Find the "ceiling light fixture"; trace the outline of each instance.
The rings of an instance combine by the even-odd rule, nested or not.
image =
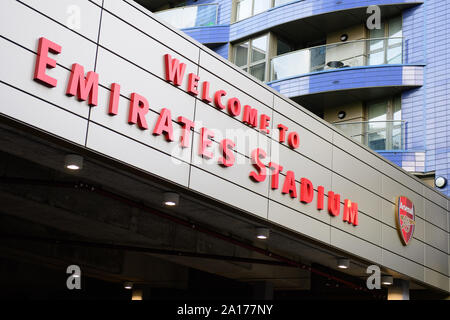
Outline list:
[[[168,206],[177,206],[179,203],[179,194],[172,192],[165,192],[163,196],[163,205]]]
[[[256,236],[258,239],[265,240],[269,238],[270,234],[270,230],[267,228],[260,227],[262,228],[256,228]]]
[[[79,155],[73,154],[68,154],[69,155],[66,155],[64,164],[65,168],[66,168],[73,171],[80,170],[83,168],[83,157]]]
[[[348,269],[350,264],[350,263],[349,259],[343,258],[339,258],[337,261],[337,267],[341,269]]]
[[[126,281],[123,283],[124,289],[129,290],[131,290],[133,287],[133,282],[127,281]]]
[[[346,112],[345,111],[341,111],[337,113],[339,114],[337,115],[339,119],[344,119],[346,116]]]
[[[381,277],[381,283],[384,285],[392,285],[393,283],[393,277],[389,275],[386,275]]]

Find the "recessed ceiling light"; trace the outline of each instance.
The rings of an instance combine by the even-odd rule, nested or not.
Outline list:
[[[124,289],[131,290],[133,287],[133,282],[127,281],[126,281],[123,283]]]
[[[392,285],[393,283],[393,277],[389,275],[386,275],[381,277],[381,283],[384,285]]]
[[[179,194],[172,192],[165,192],[163,196],[163,205],[171,207],[178,205],[179,201]]]
[[[258,239],[265,240],[269,238],[270,234],[270,230],[267,228],[257,228],[256,231],[256,236]]]
[[[350,264],[350,263],[349,259],[341,258],[340,257],[337,261],[337,267],[341,269],[348,269]]]
[[[64,164],[65,168],[66,168],[73,171],[80,170],[83,168],[83,157],[79,155],[73,154],[68,154],[69,155],[66,155]]]
[[[338,116],[339,119],[344,119],[346,116],[346,112],[344,111],[339,111],[337,116]]]

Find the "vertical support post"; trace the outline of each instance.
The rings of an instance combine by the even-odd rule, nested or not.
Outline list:
[[[141,289],[133,289],[132,292],[132,296],[131,300],[136,301],[143,300],[143,290]]]
[[[409,281],[404,280],[400,279],[394,279],[394,281],[393,285],[388,288],[388,300],[409,300]]]

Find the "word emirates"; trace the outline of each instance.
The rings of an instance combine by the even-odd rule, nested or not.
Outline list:
[[[202,81],[200,94],[200,77],[190,72],[186,92],[194,96],[200,96],[201,100],[221,110],[226,110],[230,116],[235,117],[242,115],[242,122],[250,127],[258,128],[261,133],[269,134],[270,117],[262,113],[258,118],[258,110],[248,105],[242,107],[239,99],[235,97],[228,98],[225,105],[224,101],[227,94],[225,90],[216,90],[212,96],[210,92],[210,82]],[[78,100],[87,101],[91,107],[97,106],[99,75],[91,70],[85,75],[83,66],[73,63],[66,91],[67,96],[77,96]],[[38,50],[35,67],[34,79],[44,85],[50,87],[56,87],[58,80],[46,74],[46,69],[57,67],[55,59],[48,57],[49,53],[60,54],[63,47],[43,37],[39,39]],[[251,151],[251,159],[255,170],[249,173],[249,178],[256,182],[263,182],[267,177],[267,168],[270,172],[272,189],[279,189],[279,175],[283,170],[283,166],[274,162],[270,162],[267,167],[262,161],[266,156],[266,152],[260,148]],[[128,114],[128,124],[136,125],[143,130],[148,130],[146,115],[149,111],[149,104],[146,98],[136,93],[131,93]],[[165,80],[176,86],[182,86],[186,65],[167,54],[164,56],[165,70]],[[174,142],[171,111],[167,108],[162,108],[153,131],[153,135],[163,135],[168,142]],[[232,167],[235,162],[234,150],[235,144],[231,139],[223,139],[220,143],[220,149],[221,155],[218,160],[218,164],[227,167]],[[215,155],[208,149],[211,145],[214,137],[214,131],[202,126],[200,133],[200,139],[198,153],[202,157],[210,159]],[[279,137],[279,143],[287,143],[290,148],[295,149],[299,147],[300,143],[299,133],[293,131],[288,133],[288,127],[278,123]],[[179,147],[184,148],[190,146],[189,135],[195,126],[193,121],[181,116],[176,119],[182,130]],[[358,226],[358,204],[345,198],[344,203],[343,221]],[[300,179],[299,201],[306,204],[312,202],[314,197],[314,186],[306,177]],[[118,114],[120,90],[120,85],[112,82],[109,99],[108,114],[113,117]],[[293,171],[286,171],[281,192],[297,199],[297,192],[295,175]],[[340,215],[340,195],[329,190],[327,207],[330,215],[336,217]],[[317,186],[317,210],[324,210],[324,197],[325,191],[323,186]]]

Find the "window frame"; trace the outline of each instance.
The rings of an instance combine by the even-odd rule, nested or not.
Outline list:
[[[248,38],[244,40],[237,43],[233,44],[232,57],[233,58],[232,62],[236,65],[236,60],[237,50],[238,46],[247,42],[249,43],[247,50],[247,60],[246,64],[238,67],[244,71],[250,74],[250,68],[261,64],[265,62],[264,73],[264,79],[258,79],[263,82],[267,82],[269,77],[269,68],[270,68],[269,64],[272,51],[273,35],[269,32],[270,33],[264,33],[252,38]],[[252,49],[252,45],[253,41],[263,37],[266,37],[266,49],[265,58],[257,61],[251,62]]]
[[[385,149],[371,149],[377,151],[391,150],[389,151],[403,150],[404,142],[405,141],[401,141],[400,149],[393,149],[393,143],[394,121],[399,121],[401,124],[401,139],[404,140],[403,123],[402,116],[400,120],[394,120],[395,110],[395,105],[396,99],[399,99],[400,111],[402,110],[402,94],[397,94],[386,98],[381,98],[368,101],[364,101],[364,113],[367,125],[365,129],[364,128],[365,133],[364,144],[370,148],[369,142],[368,127],[370,122],[369,115],[369,104],[374,103],[381,102],[379,101],[387,102],[386,111],[386,125],[385,129],[386,135]]]
[[[235,0],[235,2],[234,9],[235,7],[234,21],[237,22],[247,19],[253,16],[254,0],[249,0],[253,3],[251,5],[250,16],[246,17],[247,18],[238,19],[238,13],[239,15],[238,7],[239,3],[246,0]]]
[[[275,1],[277,0],[270,0],[270,3],[268,9],[264,11],[260,12],[256,14],[254,12],[255,6],[255,2],[259,0],[251,0],[252,4],[251,7],[251,11],[250,16],[245,18],[241,19],[238,20],[238,3],[245,0],[234,0],[233,3],[234,3],[233,8],[234,8],[233,21],[231,22],[237,22],[242,21],[246,19],[250,18],[258,14],[260,14],[267,11],[271,9],[279,6],[283,6],[289,4],[289,1],[288,3],[275,6]],[[290,0],[290,2],[294,2],[296,0]]]
[[[401,23],[402,39],[403,37],[403,15],[391,18],[383,23],[384,32],[383,39],[382,47],[383,48],[371,51],[371,41],[372,39],[370,35],[370,30],[368,30],[368,39],[366,51],[367,53],[367,58],[366,65],[373,65],[369,63],[370,59],[370,55],[378,53],[383,51],[383,64],[389,64],[388,55],[389,50],[398,47],[403,47],[403,40],[393,45],[389,45],[390,35],[389,37],[390,29],[390,22],[395,19],[400,18]],[[403,63],[403,49],[402,52],[400,65]],[[379,39],[381,38],[373,38],[373,40]],[[393,37],[392,39],[397,39],[397,37]]]

